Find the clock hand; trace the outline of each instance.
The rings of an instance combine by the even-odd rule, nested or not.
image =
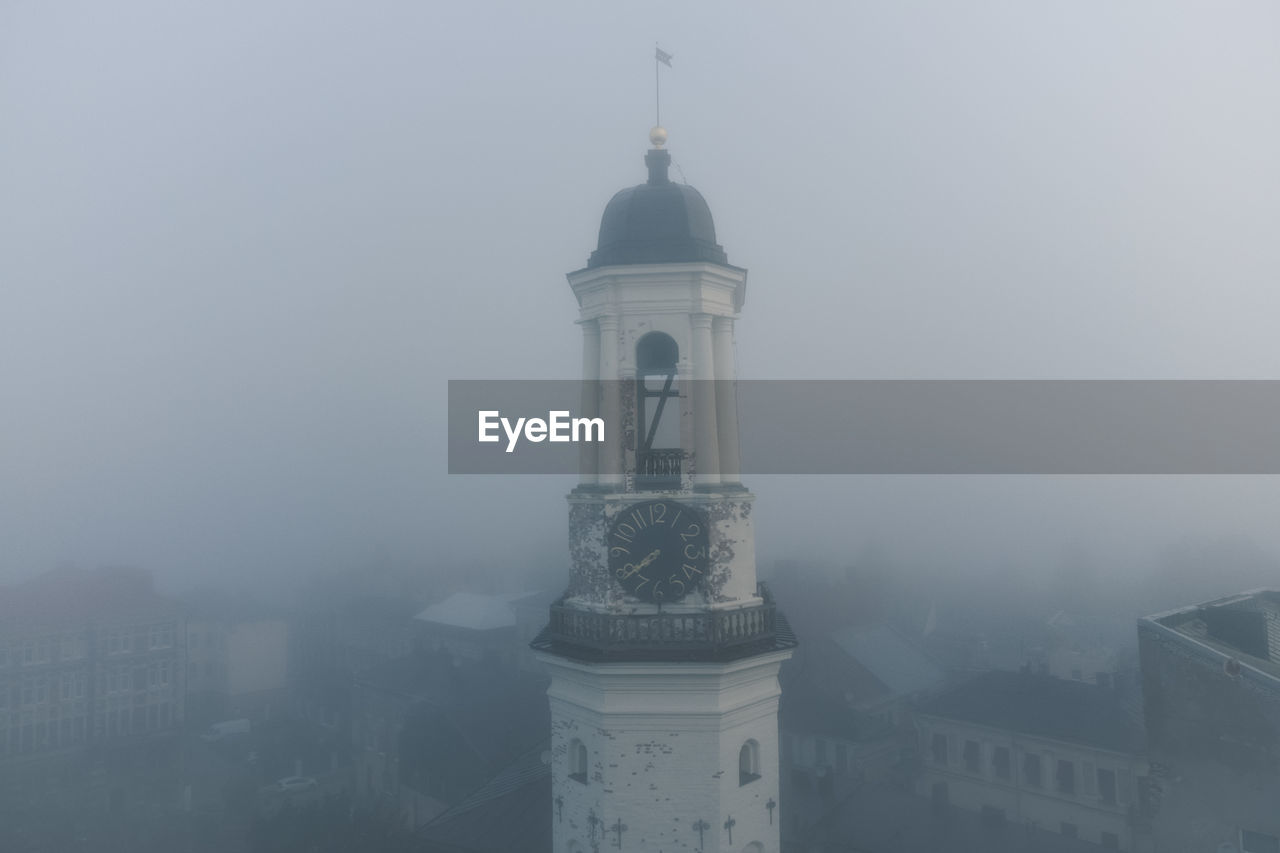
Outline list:
[[[657,559],[661,553],[660,549],[655,549],[637,564],[625,564],[618,572],[619,579],[625,579],[639,572]]]

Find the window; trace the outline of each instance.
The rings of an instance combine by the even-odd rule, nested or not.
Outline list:
[[[827,762],[827,741],[823,738],[819,737],[815,739],[815,764],[824,766]]]
[[[1075,794],[1075,768],[1073,762],[1059,759],[1057,763],[1056,776],[1056,785],[1058,792],[1066,794]]]
[[[978,742],[971,740],[966,740],[963,752],[963,757],[965,769],[969,772],[974,773],[980,772],[980,746]]]
[[[678,404],[679,392],[675,385],[679,359],[678,344],[670,336],[660,332],[649,332],[638,341],[636,351],[637,420],[640,428],[636,432],[636,477],[638,487],[653,489],[679,487],[682,470],[682,455],[679,432],[680,413]]]
[[[934,733],[932,737],[931,750],[932,758],[934,763],[939,765],[946,766],[948,749],[947,740],[947,736],[942,733]]]
[[[1242,830],[1240,834],[1240,848],[1243,853],[1280,853],[1280,839],[1274,836],[1246,830]]]
[[[575,738],[571,742],[569,748],[569,778],[585,785],[588,781],[587,772],[588,762],[587,749],[581,741]]]
[[[1073,823],[1061,822],[1060,834],[1066,837],[1073,838],[1078,838],[1078,827]]]
[[[1119,850],[1119,837],[1114,833],[1106,832],[1102,832],[1100,841],[1101,845],[1104,849]]]
[[[1102,768],[1098,768],[1097,772],[1098,794],[1103,803],[1114,806],[1117,802],[1116,778],[1115,773],[1111,770]]]
[[[1026,753],[1023,757],[1023,774],[1026,784],[1035,787],[1042,787],[1043,783],[1041,763],[1041,759],[1038,754],[1030,753]]]
[[[759,763],[759,747],[757,742],[749,739],[741,748],[739,754],[739,771],[740,787],[761,778]]]
[[[1004,780],[1010,780],[1011,776],[1011,760],[1010,751],[1008,747],[999,746],[994,748],[992,755],[992,767],[996,778]]]
[[[1006,821],[1005,809],[990,805],[983,805],[981,811],[981,822],[984,827],[993,828],[1003,825]]]
[[[948,784],[945,782],[937,782],[932,785],[931,792],[931,806],[935,814],[943,813],[947,810],[949,803],[949,795]]]

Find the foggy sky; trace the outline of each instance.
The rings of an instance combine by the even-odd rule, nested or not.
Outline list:
[[[642,158],[653,117],[653,43],[676,57],[663,74],[663,117],[677,171],[707,197],[730,262],[751,270],[738,344],[741,375],[756,378],[1280,378],[1280,238],[1280,9],[1268,2],[974,3],[739,4],[158,2],[0,4],[0,581],[62,565],[139,564],[168,579],[275,580],[367,562],[377,552],[424,566],[469,561],[521,569],[564,558],[566,478],[448,477],[443,408],[447,378],[577,378],[581,340],[566,272],[585,266],[608,197],[645,177]],[[828,478],[757,478],[761,558],[808,556],[847,562],[870,541],[932,563],[1037,565],[1082,544],[1135,568],[1171,538],[1248,535],[1276,548],[1280,484],[1272,478]]]

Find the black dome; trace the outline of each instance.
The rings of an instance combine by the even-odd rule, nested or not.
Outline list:
[[[666,150],[654,149],[646,154],[645,160],[649,170],[649,182],[617,192],[607,205],[602,218],[597,249],[590,257],[587,268],[616,265],[707,261],[727,265],[726,253],[716,242],[713,220],[707,203],[697,190],[687,185],[671,183],[667,174],[670,156]]]

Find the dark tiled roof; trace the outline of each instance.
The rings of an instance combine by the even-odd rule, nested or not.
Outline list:
[[[859,735],[859,723],[858,714],[836,698],[811,684],[807,679],[791,678],[784,684],[780,704],[780,724],[785,731],[819,734],[848,739],[856,739]]]
[[[1145,746],[1143,729],[1122,706],[1114,690],[1087,683],[1065,680],[1027,672],[990,671],[926,703],[919,711],[923,714],[973,723],[1001,730],[1045,737],[1122,752],[1140,752]]]
[[[473,669],[465,673],[470,678],[437,695],[424,694],[407,710],[399,744],[402,777],[406,783],[444,801],[453,804],[512,761],[546,739],[551,723],[544,681],[539,677],[514,671]]]
[[[1154,622],[1225,655],[1237,658],[1274,679],[1280,679],[1280,590],[1255,590],[1225,598],[1148,617],[1143,622]]]
[[[177,618],[184,612],[181,604],[156,593],[150,573],[131,569],[105,569],[97,571],[65,570],[51,572],[18,585],[0,588],[0,625],[12,632],[44,630],[63,631],[82,629],[91,625],[104,626],[154,620],[159,621]]]
[[[547,747],[544,743],[502,770],[456,805],[441,814],[419,832],[428,853],[507,853],[513,851],[544,853],[552,849],[552,813],[550,767],[541,759]]]

